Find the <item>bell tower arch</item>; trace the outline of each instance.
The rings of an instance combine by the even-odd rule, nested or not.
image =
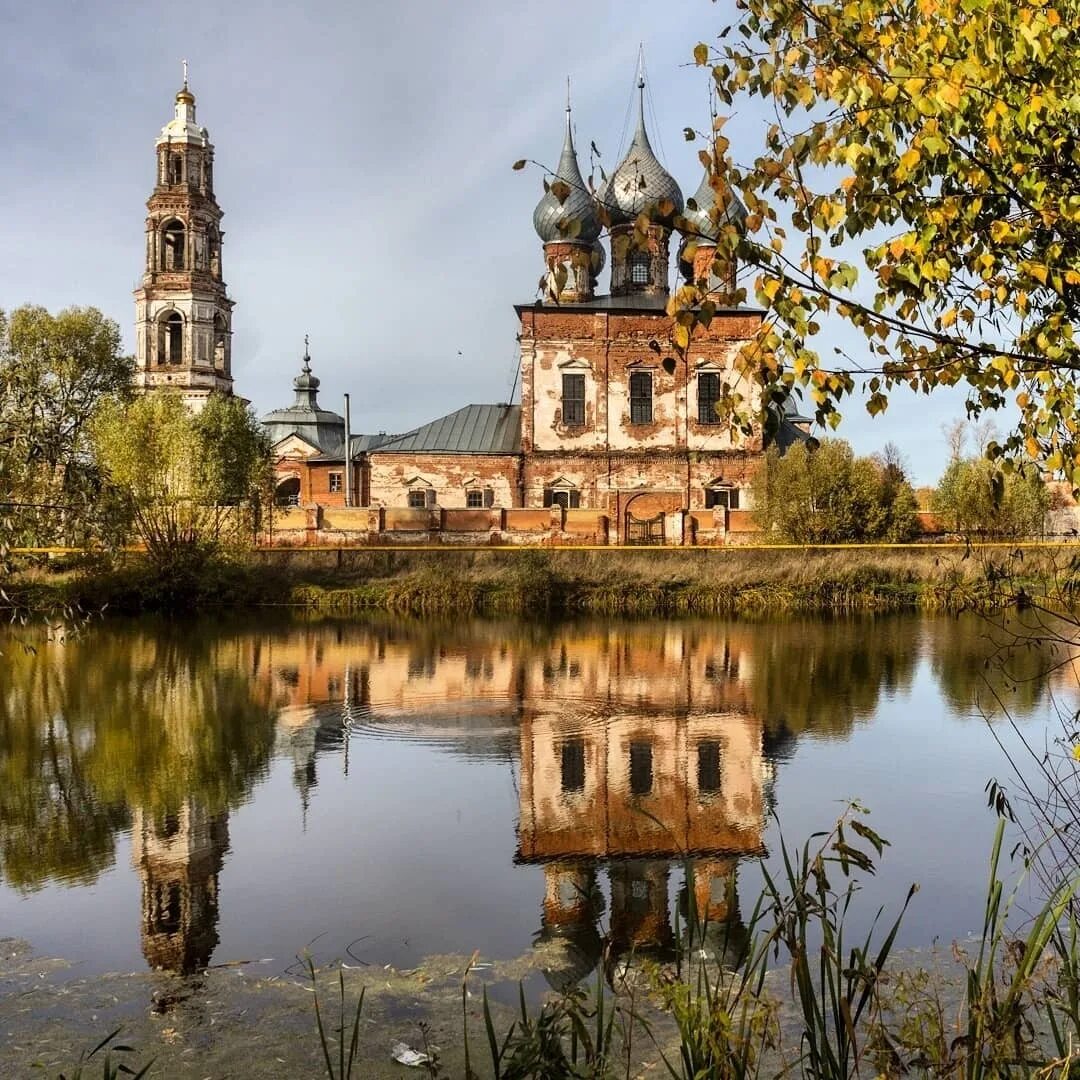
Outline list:
[[[232,394],[231,349],[233,301],[229,300],[223,274],[221,212],[213,190],[214,149],[206,128],[196,125],[196,100],[188,85],[186,61],[183,86],[175,95],[174,117],[162,130],[156,142],[156,182],[147,203],[145,262],[141,282],[136,291],[136,390],[143,392],[154,390],[181,394],[191,409],[198,411],[212,392]]]

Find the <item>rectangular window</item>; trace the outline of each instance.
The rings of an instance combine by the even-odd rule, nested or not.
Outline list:
[[[562,417],[564,425],[573,426],[585,426],[585,376],[581,374],[562,374]]]
[[[629,759],[630,787],[631,794],[636,796],[647,795],[652,791],[653,781],[653,769],[652,746],[650,742],[644,741],[631,741]]]
[[[343,474],[340,472],[330,472],[328,475],[329,482],[328,489],[330,493],[340,493],[343,489]]]
[[[720,759],[720,745],[718,741],[712,740],[703,740],[698,745],[698,787],[699,793],[707,794],[719,792],[721,786]]]
[[[568,489],[545,489],[544,496],[544,507],[550,507],[556,505],[569,509],[575,509],[580,507],[580,491]]]
[[[466,507],[472,509],[483,508],[485,504],[483,489],[469,489],[466,493]]]
[[[633,372],[630,376],[629,384],[630,394],[630,419],[632,424],[640,424],[651,423],[653,418],[652,391],[652,374],[647,372]]]
[[[734,488],[708,488],[705,492],[705,503],[706,509],[721,507],[729,509],[739,509],[739,490]]]
[[[716,407],[720,397],[720,377],[718,373],[703,372],[698,375],[698,423],[705,425],[714,425],[720,423],[720,417]]]
[[[413,490],[408,492],[408,506],[411,508],[425,508],[427,505],[427,493],[423,490]]]
[[[561,789],[565,792],[578,792],[583,791],[585,784],[585,766],[584,745],[583,738],[575,737],[564,741],[561,748]]]
[[[646,252],[638,252],[631,255],[630,262],[630,277],[632,284],[649,284],[650,266],[651,260],[650,255]]]

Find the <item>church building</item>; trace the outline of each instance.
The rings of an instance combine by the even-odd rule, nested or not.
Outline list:
[[[279,527],[271,542],[377,542],[395,539],[463,539],[484,532],[485,542],[722,543],[749,529],[749,480],[764,456],[761,430],[735,444],[716,407],[726,382],[734,381],[734,357],[761,325],[763,310],[733,305],[734,266],[717,275],[712,263],[721,229],[745,223],[746,212],[736,197],[720,208],[706,176],[688,206],[678,183],[656,157],[645,126],[644,80],[639,77],[636,130],[624,159],[594,196],[579,170],[568,104],[559,167],[532,215],[547,283],[544,298],[514,305],[519,324],[521,403],[469,404],[406,433],[353,433],[342,415],[321,405],[308,351],[294,385],[295,401],[261,418],[274,446]],[[157,140],[157,181],[147,205],[145,272],[137,295],[137,388],[178,393],[196,410],[212,392],[232,393],[231,356],[232,307],[222,275],[222,214],[213,192],[213,150],[206,128],[198,126],[186,74],[173,116]],[[697,329],[685,358],[669,346],[672,245],[678,270],[688,280],[708,279],[719,306],[710,326]],[[327,533],[324,511],[369,510],[340,527],[336,540]],[[806,420],[788,415],[780,426],[781,444],[806,437]],[[628,243],[641,213],[649,216],[646,248]],[[611,255],[609,295],[597,295],[598,276]],[[605,248],[602,222],[610,222]]]

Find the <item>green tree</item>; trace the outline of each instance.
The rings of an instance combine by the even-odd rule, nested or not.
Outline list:
[[[856,458],[849,444],[841,440],[825,440],[818,446],[796,445],[783,454],[771,449],[753,484],[755,518],[768,537],[794,543],[828,543],[910,539],[915,530],[916,497],[898,462],[888,464],[869,458]]]
[[[1050,506],[1050,497],[1046,486],[1034,475],[1010,475],[1002,479],[995,471],[993,463],[984,458],[961,458],[953,457],[933,493],[932,508],[949,531],[969,536],[984,536],[1008,538],[1027,538],[1043,534]]]
[[[212,397],[198,416],[192,416],[178,396],[155,394],[104,409],[94,425],[95,452],[103,471],[125,507],[132,537],[144,544],[152,563],[172,574],[198,571],[209,559],[249,540],[267,490],[270,470],[270,444],[249,407],[237,398]]]
[[[94,514],[100,481],[90,450],[89,429],[97,413],[108,404],[122,399],[129,391],[133,361],[122,355],[118,325],[93,308],[69,308],[53,316],[42,307],[26,306],[14,310],[9,317],[0,311],[0,494],[0,553],[13,543],[38,544],[86,541],[102,524]]]
[[[756,270],[751,290],[770,310],[761,331],[740,358],[744,374],[764,384],[767,400],[782,400],[801,387],[813,401],[818,421],[835,426],[844,397],[861,391],[871,414],[880,413],[897,385],[928,392],[942,386],[967,385],[972,412],[1016,406],[1017,426],[988,455],[1038,458],[1080,487],[1080,402],[1075,375],[1080,359],[1080,72],[1074,51],[1080,0],[739,0],[738,23],[694,50],[725,110],[758,95],[777,120],[763,126],[763,146],[740,146],[736,162],[718,116],[701,155],[711,174],[720,215],[734,188],[750,211],[744,235],[729,225],[716,252],[720,264],[735,258]],[[865,354],[837,364],[822,357],[813,338],[828,317],[844,318],[866,336]],[[695,324],[712,317],[714,308],[701,282],[675,296],[676,345],[684,345]],[[843,248],[850,242],[861,244],[863,271]]]

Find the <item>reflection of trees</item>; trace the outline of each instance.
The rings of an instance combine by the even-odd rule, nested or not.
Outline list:
[[[1054,642],[1052,628],[1027,623],[1014,613],[1006,616],[984,617],[972,614],[953,619],[932,621],[926,624],[932,667],[946,701],[959,712],[967,712],[977,707],[991,714],[999,711],[999,703],[1015,715],[1028,715],[1040,705],[1053,674],[1066,658],[1062,645]]]
[[[846,735],[853,724],[872,716],[881,695],[909,687],[919,658],[920,621],[904,617],[768,623],[757,626],[753,642],[754,675],[751,681],[752,712],[763,718],[767,734],[772,740],[807,733],[834,736]]]
[[[4,643],[5,684],[0,695],[0,874],[17,888],[37,888],[53,878],[91,882],[113,860],[114,834],[128,825],[132,808],[157,816],[178,812],[186,799],[212,815],[239,804],[268,763],[274,736],[274,716],[252,689],[245,660],[252,638],[222,636],[159,625],[106,624],[59,644],[38,640],[33,651]]]

